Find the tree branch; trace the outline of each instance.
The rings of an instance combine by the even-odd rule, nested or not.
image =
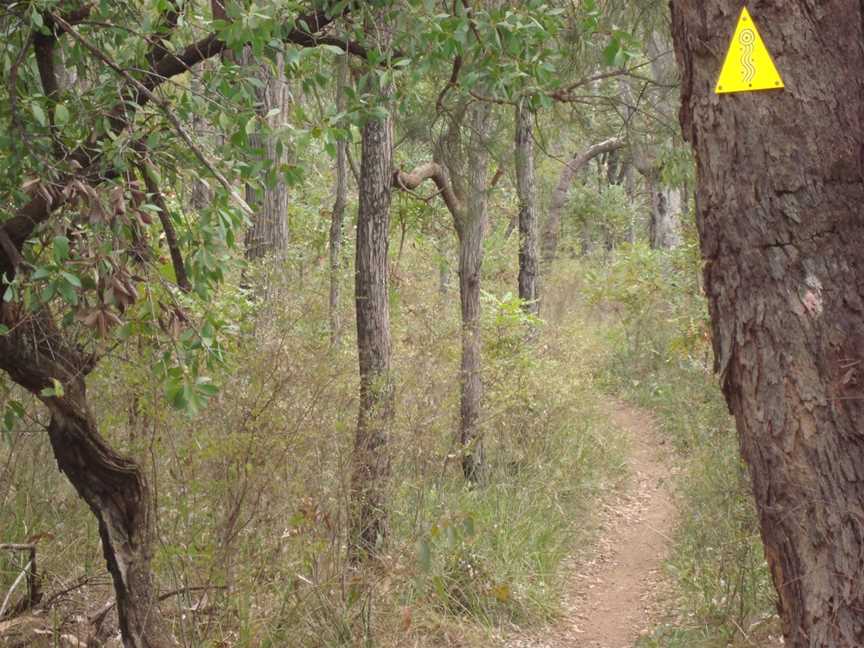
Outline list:
[[[184,261],[177,237],[165,199],[155,179],[155,174],[152,169],[152,165],[145,159],[140,163],[139,168],[144,179],[145,185],[159,210],[158,216],[164,232],[178,287],[185,292],[190,292],[192,287],[187,274]]]
[[[397,189],[413,191],[425,181],[431,179],[435,184],[453,218],[459,220],[462,207],[453,190],[444,167],[437,163],[431,162],[419,166],[411,172],[405,172],[399,169],[393,172],[392,186]]]

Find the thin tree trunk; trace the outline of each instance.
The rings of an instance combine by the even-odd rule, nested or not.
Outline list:
[[[0,367],[15,382],[41,399],[51,413],[48,434],[59,469],[66,475],[79,495],[84,499],[97,519],[103,552],[114,586],[121,634],[126,648],[167,648],[174,645],[157,604],[157,594],[151,573],[152,529],[150,495],[144,474],[136,463],[113,450],[100,435],[88,404],[84,377],[91,368],[88,360],[66,343],[47,311],[23,316],[17,305],[5,304],[1,318],[13,331],[0,337]],[[62,392],[56,388],[55,380],[62,385]],[[46,395],[45,390],[53,390],[54,395]]]
[[[288,192],[284,174],[281,166],[288,161],[288,151],[282,142],[272,137],[264,137],[257,133],[248,136],[250,147],[259,150],[275,171],[274,183],[259,189],[247,185],[246,201],[255,211],[252,224],[245,236],[246,259],[257,260],[268,256],[283,259],[287,250],[289,235],[287,218]],[[258,112],[261,117],[266,119],[271,127],[277,127],[284,122],[290,103],[290,93],[284,71],[283,55],[279,52],[272,67],[268,62],[256,63],[251,54],[251,48],[244,49],[244,64],[257,67],[257,75],[264,85],[257,92]],[[278,113],[270,115],[271,109],[279,109]]]
[[[652,249],[674,249],[682,243],[681,226],[682,201],[680,189],[662,186],[660,180],[660,172],[658,168],[654,168],[645,173],[646,184],[651,196],[651,211],[649,225],[649,242]]]
[[[560,175],[559,180],[552,194],[548,215],[543,227],[541,247],[543,265],[549,265],[556,258],[563,212],[571,186],[576,175],[596,156],[623,147],[625,142],[621,137],[608,139],[593,145],[584,151],[575,155],[565,166]]]
[[[472,483],[481,482],[485,468],[484,443],[480,420],[483,393],[482,380],[482,350],[480,294],[483,247],[488,218],[487,208],[488,154],[486,148],[491,112],[487,105],[478,103],[470,106],[467,112],[468,129],[466,163],[465,169],[467,194],[463,200],[464,208],[458,228],[459,240],[459,277],[462,323],[461,389],[460,408],[460,439],[463,449],[462,464],[464,476]]]
[[[674,43],[683,74],[681,124],[695,151],[698,168],[698,223],[712,323],[716,362],[726,400],[736,420],[743,455],[750,469],[766,555],[777,591],[786,644],[794,648],[842,648],[864,645],[864,372],[864,238],[862,164],[864,145],[864,99],[858,72],[864,68],[864,8],[859,1],[842,0],[825,5],[802,0],[753,4],[753,18],[784,79],[787,90],[716,96],[712,91],[742,5],[736,1],[672,0]]]
[[[523,100],[516,108],[515,160],[519,206],[518,220],[519,224],[519,269],[518,282],[519,296],[528,312],[535,314],[539,312],[538,267],[537,225],[535,201],[534,149],[531,120],[532,114]]]
[[[197,174],[187,180],[191,185],[188,197],[188,206],[194,210],[202,210],[212,202],[213,192],[206,182]],[[210,60],[194,67],[190,71],[190,81],[193,93],[202,94],[206,92],[203,81],[203,77],[207,69],[212,66]],[[196,110],[192,115],[191,122],[192,133],[197,140],[204,140],[208,137],[206,122]],[[214,137],[210,136],[211,142]]]
[[[356,317],[360,383],[360,403],[354,450],[351,484],[352,509],[350,539],[350,552],[353,560],[376,553],[387,534],[386,493],[390,472],[389,436],[394,410],[394,392],[390,373],[391,351],[388,294],[388,258],[392,171],[392,124],[389,116],[371,120],[363,127],[356,251]]]
[[[340,301],[340,260],[343,232],[344,213],[346,208],[348,183],[347,140],[342,139],[337,142],[335,200],[332,213],[329,238],[330,285],[329,292],[329,313],[331,345],[337,346],[340,340],[341,328],[339,311]],[[345,90],[348,80],[348,67],[347,60],[344,56],[339,58],[337,65],[337,105],[340,112],[345,109]]]

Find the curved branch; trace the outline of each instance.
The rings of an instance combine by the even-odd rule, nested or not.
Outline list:
[[[399,170],[393,172],[393,187],[402,190],[412,191],[418,187],[425,181],[431,179],[435,184],[453,218],[458,222],[462,208],[461,204],[453,190],[446,171],[442,165],[434,162],[430,162],[419,166],[411,172]]]
[[[561,173],[558,183],[552,194],[548,216],[543,228],[542,241],[542,259],[545,264],[551,263],[556,256],[562,215],[573,180],[577,173],[594,158],[601,154],[622,148],[625,144],[625,139],[618,137],[613,137],[595,144],[580,153],[576,154],[565,166]]]

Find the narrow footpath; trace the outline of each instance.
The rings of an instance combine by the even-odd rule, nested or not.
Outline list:
[[[668,554],[675,517],[675,510],[670,491],[671,464],[665,457],[666,450],[651,413],[614,399],[607,404],[610,422],[626,434],[630,443],[629,469],[631,477],[625,490],[604,502],[597,546],[586,556],[572,559],[563,567],[570,575],[563,602],[564,614],[558,623],[533,635],[518,636],[507,642],[507,648],[631,648],[638,638],[651,630],[662,614],[663,585],[662,564]]]

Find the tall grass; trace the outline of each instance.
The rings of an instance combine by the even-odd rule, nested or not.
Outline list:
[[[596,314],[592,322],[602,322],[603,345],[610,351],[599,379],[605,388],[655,412],[677,452],[676,493],[680,514],[672,554],[666,566],[677,591],[668,620],[642,645],[668,648],[759,645],[760,638],[776,629],[775,598],[763,553],[746,467],[741,461],[734,427],[712,369],[706,305],[700,289],[699,260],[693,242],[674,252],[656,252],[643,246],[627,247],[608,257],[590,259],[573,270],[582,277],[583,293]]]
[[[331,349],[326,328],[327,273],[300,254],[284,270],[284,285],[268,284],[273,298],[265,305],[233,285],[210,308],[237,323],[227,365],[211,377],[222,389],[193,420],[171,409],[149,367],[151,351],[144,346],[123,348],[90,377],[89,392],[104,435],[143,464],[154,488],[157,543],[154,565],[161,590],[169,595],[162,604],[183,647],[305,647],[428,645],[488,646],[508,625],[540,623],[557,614],[561,580],[558,568],[562,557],[590,542],[596,498],[622,480],[623,442],[599,412],[593,356],[599,341],[580,321],[564,316],[547,324],[527,319],[511,292],[516,241],[491,240],[484,280],[484,429],[489,463],[486,484],[470,489],[462,479],[455,437],[458,428],[459,294],[438,295],[438,252],[406,248],[391,294],[397,415],[391,433],[390,536],[381,560],[357,570],[346,562],[345,535],[349,469],[357,407],[357,375],[351,299],[343,300],[344,343]],[[55,469],[39,419],[21,425],[0,451],[1,538],[21,542],[37,532],[50,532],[39,543],[40,568],[52,576],[45,587],[56,591],[81,576],[95,581],[65,596],[69,617],[91,613],[111,596],[91,516]],[[11,569],[0,576],[0,587],[10,585]]]

